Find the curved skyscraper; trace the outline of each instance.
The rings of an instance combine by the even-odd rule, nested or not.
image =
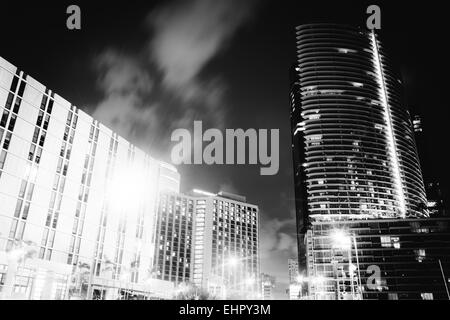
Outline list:
[[[303,216],[304,221],[344,220],[350,218],[365,219],[419,217],[428,216],[424,210],[426,199],[411,119],[403,98],[402,82],[385,53],[383,47],[375,33],[347,26],[328,24],[311,24],[297,27],[297,43],[298,63],[292,71],[291,104],[291,115],[298,215]]]
[[[296,27],[298,61],[291,71],[291,117],[299,248],[299,271],[303,276],[301,284],[309,289],[302,299],[446,299],[448,295],[447,287],[440,282],[442,272],[448,270],[450,255],[448,246],[450,219],[429,217],[424,186],[414,135],[413,125],[403,97],[402,81],[392,64],[375,32],[341,25],[329,24],[310,24]],[[374,266],[380,270],[376,285],[371,285],[369,277]]]

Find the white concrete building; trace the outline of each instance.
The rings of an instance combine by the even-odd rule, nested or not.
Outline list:
[[[246,299],[259,297],[259,280],[260,268],[259,245],[259,210],[257,206],[248,203],[244,197],[222,192],[216,194],[198,193],[199,197],[195,201],[195,212],[193,252],[193,283],[204,288],[222,298]]]
[[[158,193],[163,190],[179,192],[180,178],[176,169],[151,157],[112,131],[0,57],[0,297],[30,299],[64,299],[70,296],[91,295],[97,298],[120,298],[131,295],[140,298],[149,297],[155,286],[152,276],[155,234],[155,222]]]
[[[155,260],[155,266],[158,278],[174,282],[179,290],[190,287],[184,284],[192,284],[207,291],[217,298],[231,298],[238,299],[259,298],[261,294],[259,284],[259,272],[260,268],[259,251],[259,211],[257,206],[248,203],[244,197],[221,192],[217,194],[196,190],[190,196],[176,193],[163,193],[160,199],[160,206],[158,212],[158,239],[156,243]]]

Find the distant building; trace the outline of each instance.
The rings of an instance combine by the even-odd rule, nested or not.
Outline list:
[[[433,156],[430,157],[430,146],[425,132],[423,128],[422,118],[419,115],[414,116],[413,124],[417,146],[422,166],[422,170],[424,177],[426,194],[427,196],[427,206],[430,216],[446,216],[448,213],[445,207],[443,190],[442,189],[440,183],[429,174],[429,170],[425,170],[431,166],[432,166]]]
[[[289,300],[301,300],[302,296],[302,285],[297,283],[291,283],[288,290],[289,298]]]
[[[299,274],[299,269],[298,260],[294,259],[288,259],[288,263],[289,279],[289,283],[292,284],[297,282],[297,278]]]
[[[413,126],[414,132],[417,134],[421,134],[419,133],[423,132],[422,121],[421,117],[417,115],[415,115],[413,121]]]
[[[191,283],[206,290],[217,297],[241,299],[256,298],[260,292],[258,288],[260,267],[259,254],[259,214],[258,207],[247,202],[245,197],[222,192],[217,194],[196,190],[190,195],[183,195],[175,193],[163,193],[160,199],[160,204],[158,209],[157,228],[158,239],[156,243],[155,258],[158,278],[171,281],[177,286],[183,283]]]
[[[0,298],[31,299],[143,299],[172,297],[175,286],[190,282],[224,298],[246,299],[258,297],[260,293],[259,226],[259,211],[257,206],[247,202],[245,197],[223,192],[216,194],[198,191],[191,195],[180,195],[180,176],[175,167],[155,159],[0,57]]]
[[[297,208],[300,221],[306,219],[306,225],[311,221],[352,218],[369,218],[425,217],[426,195],[410,115],[401,99],[403,90],[400,76],[385,58],[385,51],[376,33],[347,26],[328,24],[310,24],[297,27],[297,42],[298,64],[291,89],[291,114],[296,192],[296,196],[306,203],[306,207],[300,204]]]
[[[389,58],[377,32],[336,24],[309,24],[296,27],[298,63],[291,71],[291,122],[296,204],[299,238],[300,269],[306,268],[305,282],[311,299],[442,299],[446,297],[445,286],[447,279],[443,280],[438,261],[442,263],[444,275],[450,273],[448,243],[450,234],[447,220],[430,218],[415,136],[423,134],[421,118],[417,117],[412,121],[403,98],[403,89],[401,77]],[[372,286],[367,275],[373,266],[379,267],[381,274],[379,282]]]
[[[247,203],[245,197],[235,195],[223,192],[214,195],[196,192],[199,197],[195,199],[194,250],[193,283],[224,297],[240,299],[253,298],[258,294],[258,288],[260,267],[259,252],[259,210],[257,206]]]
[[[445,205],[443,192],[439,182],[430,182],[426,184],[427,200],[427,207],[430,213],[430,216],[448,216],[448,211]]]
[[[190,282],[192,278],[193,265],[192,260],[192,243],[194,236],[193,230],[195,213],[195,198],[176,193],[162,193],[160,197],[159,202],[156,231],[155,266],[156,278],[169,281],[177,287],[181,284]]]
[[[303,296],[303,292],[306,288],[303,285],[299,280],[301,278],[299,270],[299,265],[298,260],[294,259],[288,259],[289,282],[289,287],[287,290],[288,295],[290,300],[299,300]]]
[[[272,300],[274,299],[274,295],[273,290],[275,287],[276,278],[267,274],[261,274],[261,284],[262,296],[263,300]]]

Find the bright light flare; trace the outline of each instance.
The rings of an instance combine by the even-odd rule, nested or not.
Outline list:
[[[338,249],[344,250],[348,250],[351,249],[351,237],[341,230],[336,230],[331,233],[332,244],[333,248]]]
[[[319,275],[318,276],[312,277],[311,280],[312,284],[321,284],[325,282],[325,278],[323,276]]]
[[[239,263],[239,259],[235,257],[232,257],[228,258],[227,264],[232,267],[236,267]]]
[[[256,283],[256,279],[254,277],[250,277],[246,279],[245,282],[246,285],[250,286]]]
[[[25,256],[26,252],[23,248],[18,248],[20,249],[16,249],[9,251],[8,256],[9,259],[17,262],[18,261],[22,259]]]
[[[149,182],[138,167],[134,167],[127,170],[124,169],[116,171],[109,185],[109,202],[112,207],[111,209],[116,210],[132,211],[138,209],[143,201],[147,198],[150,192],[149,187]]]
[[[194,193],[205,196],[209,197],[213,197],[217,195],[218,194],[216,194],[209,192],[198,189],[193,189],[193,193]]]

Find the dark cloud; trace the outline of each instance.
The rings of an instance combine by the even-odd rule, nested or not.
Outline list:
[[[223,0],[216,1],[204,0],[194,0],[192,1],[176,1],[151,13],[148,19],[149,24],[154,31],[154,36],[150,42],[150,48],[151,56],[163,73],[163,81],[167,86],[176,88],[187,89],[187,95],[191,94],[191,90],[202,92],[195,86],[201,86],[198,82],[198,76],[205,66],[209,62],[220,52],[242,24],[244,24],[249,16],[255,1]]]
[[[222,1],[194,0],[192,1],[175,1],[151,11],[148,15],[146,23],[150,29],[147,43],[142,45],[141,52],[135,55],[127,54],[111,48],[97,56],[94,63],[98,76],[98,86],[105,97],[94,108],[94,117],[107,125],[138,145],[167,160],[170,149],[170,134],[176,128],[191,128],[194,120],[202,120],[206,126],[224,129],[226,122],[227,98],[227,85],[217,74],[207,78],[200,75],[205,66],[222,50],[237,30],[247,19],[254,1],[220,0]],[[154,84],[162,78],[162,85]]]

